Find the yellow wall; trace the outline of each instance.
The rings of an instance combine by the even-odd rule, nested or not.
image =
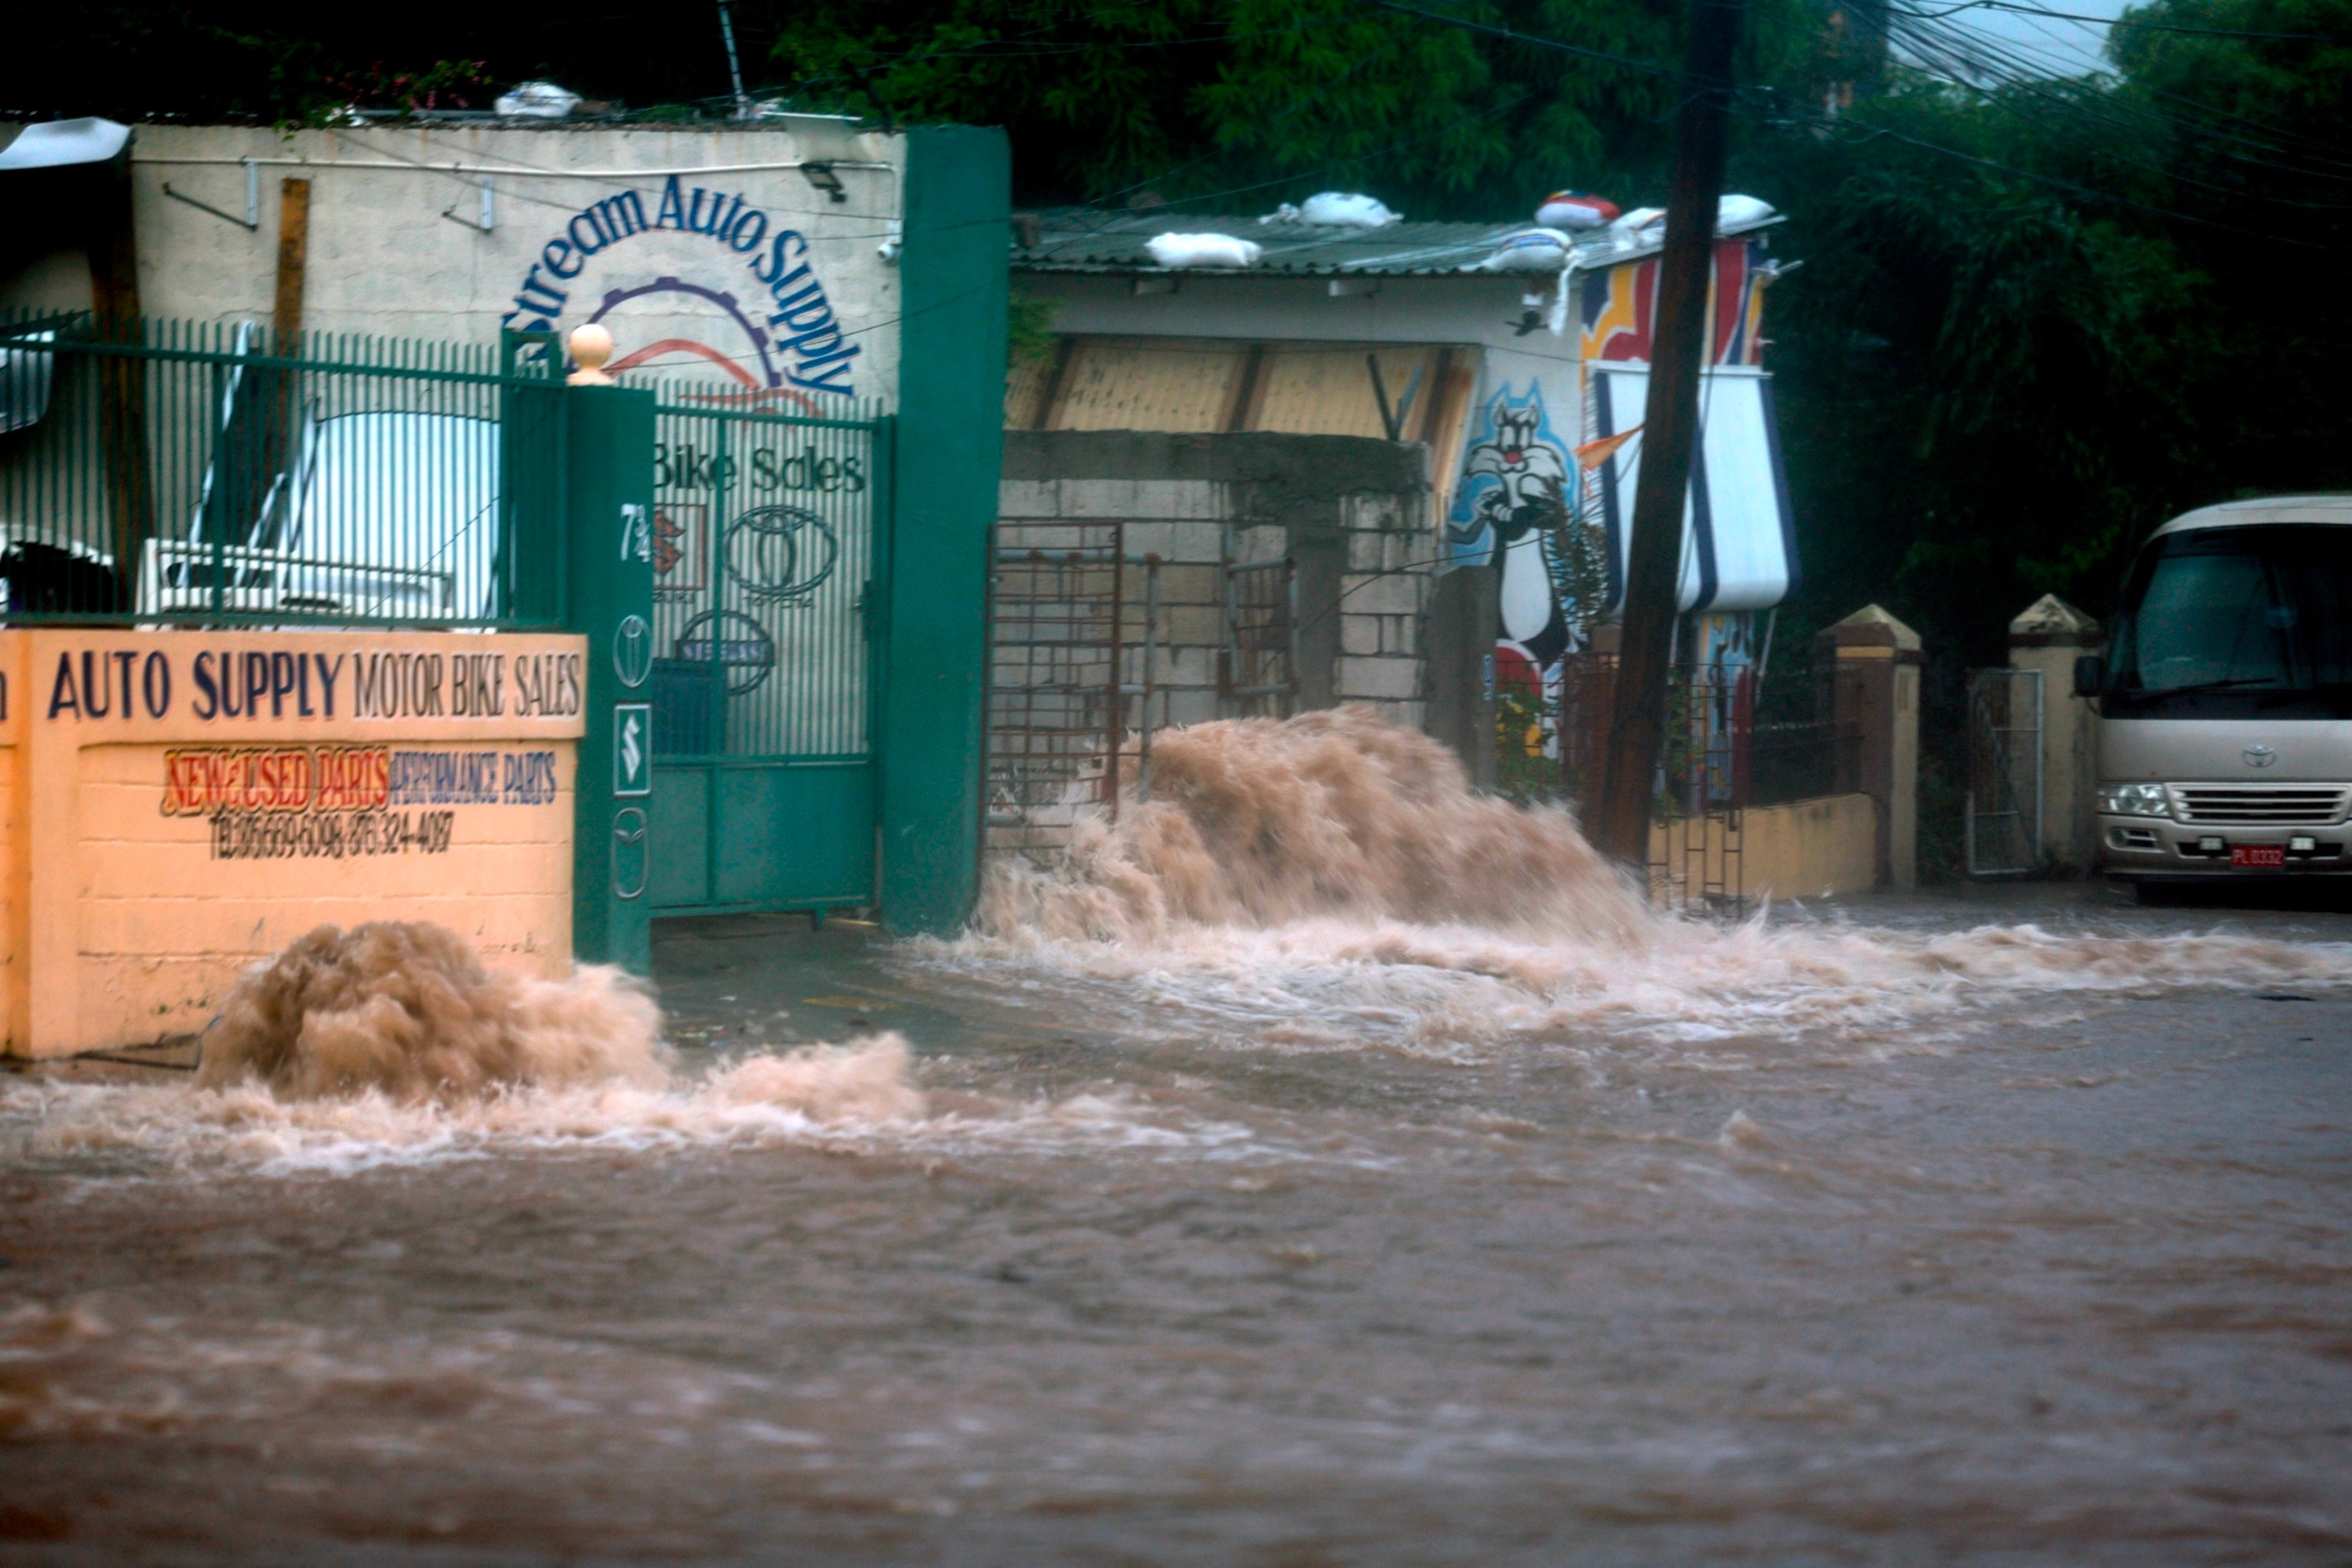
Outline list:
[[[1741,820],[1741,852],[1747,896],[1787,899],[1872,890],[1875,879],[1877,805],[1872,795],[1849,794],[1744,810]]]
[[[585,681],[583,640],[573,637],[362,633],[150,633],[64,630],[0,632],[7,704],[0,762],[0,987],[9,1053],[50,1056],[201,1031],[241,967],[317,925],[390,919],[435,921],[466,935],[493,964],[554,975],[571,964],[572,788]]]
[[[0,1054],[18,1054],[25,1035],[26,1006],[25,965],[20,962],[24,832],[19,817],[21,796],[17,778],[23,710],[21,661],[22,639],[0,631]]]
[[[1681,907],[1721,894],[1742,893],[1748,900],[1807,898],[1872,890],[1876,884],[1878,802],[1873,796],[1857,792],[1742,810],[1736,836],[1724,816],[1684,818],[1653,826],[1650,847],[1652,898],[1662,905]]]

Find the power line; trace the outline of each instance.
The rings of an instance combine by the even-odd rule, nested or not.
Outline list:
[[[2128,16],[2108,17],[2053,10],[2015,0],[1968,0],[1940,11],[1909,13],[1926,19],[1938,19],[1973,9],[1990,9],[2089,25],[2207,37],[2298,42],[2348,43],[2352,37],[2337,35],[2216,28],[2141,20]]]
[[[2266,126],[2275,139],[2266,141],[2147,111],[2134,113],[2128,101],[2113,93],[2101,93],[2095,102],[2054,86],[2041,74],[2021,67],[2001,44],[1964,28],[1919,18],[1918,14],[1896,12],[1889,29],[1923,65],[1942,70],[1944,79],[1983,95],[1990,102],[2039,125],[2016,109],[2011,100],[2021,96],[2069,118],[2104,124],[2131,138],[2158,138],[2188,130],[2274,157],[2220,150],[2221,155],[2245,165],[2314,179],[2341,180],[2352,176],[2352,165],[2327,157],[2281,162],[2297,155],[2276,140],[2305,141]],[[2112,147],[2079,142],[2093,151],[2117,157]],[[2193,184],[2202,183],[2171,170],[2155,170]],[[2047,133],[2065,137],[2056,127],[2040,125]],[[2171,100],[2188,102],[2172,94],[2155,94]],[[2243,192],[2208,186],[2235,196]]]
[[[2142,212],[2147,215],[2294,247],[2308,248],[2332,248],[2118,195],[1966,152],[1919,137],[1844,116],[1834,120],[1817,116],[1792,117],[1777,102],[1759,110],[1735,95],[1731,110],[1770,122],[1797,117],[1822,130],[1847,126],[1890,139],[1932,154],[2021,179],[2085,199]],[[1403,4],[1403,0],[1366,0],[1372,5],[1578,57],[1594,59],[1648,75],[1673,75],[1670,68]]]

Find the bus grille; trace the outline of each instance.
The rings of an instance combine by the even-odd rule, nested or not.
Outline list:
[[[2348,791],[2341,785],[2288,786],[2174,785],[2168,787],[2176,817],[2184,823],[2277,826],[2331,826],[2343,821]]]

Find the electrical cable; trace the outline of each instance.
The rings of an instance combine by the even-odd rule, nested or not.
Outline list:
[[[2013,0],[1967,0],[1935,13],[1914,13],[1937,19],[1973,9],[1989,9],[2095,26],[2131,28],[2193,36],[2262,40],[2352,44],[2352,36],[2219,28],[2140,20],[2130,16],[2103,17],[2093,15],[2058,11]]]

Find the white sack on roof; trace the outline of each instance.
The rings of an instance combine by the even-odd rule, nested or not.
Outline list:
[[[1630,249],[1660,238],[1665,216],[1664,208],[1646,207],[1632,210],[1610,225],[1610,231],[1619,249]],[[1774,216],[1776,209],[1759,198],[1733,195],[1719,197],[1717,219],[1717,231],[1731,227],[1749,226]]]
[[[1491,256],[1465,268],[1492,273],[1558,273],[1567,265],[1573,243],[1566,234],[1541,227],[1517,232],[1504,238]]]
[[[120,153],[131,136],[128,127],[104,119],[82,118],[38,122],[26,126],[15,141],[0,151],[0,170],[47,168],[108,162]]]
[[[1579,193],[1563,191],[1549,195],[1536,213],[1536,223],[1545,227],[1566,230],[1598,228],[1619,216],[1619,208],[1604,198]]]
[[[1610,232],[1621,248],[1626,248],[1648,237],[1654,226],[1662,226],[1666,211],[1661,207],[1639,207],[1627,212],[1609,226]]]
[[[1372,196],[1354,193],[1325,192],[1313,195],[1301,205],[1283,204],[1275,212],[1258,219],[1261,224],[1282,222],[1363,229],[1379,228],[1401,221],[1401,216]]]
[[[1182,234],[1171,232],[1159,235],[1148,242],[1146,248],[1158,265],[1169,268],[1244,268],[1255,265],[1262,254],[1262,247],[1255,242],[1220,234]]]
[[[553,120],[567,117],[582,101],[580,96],[551,82],[531,81],[523,83],[495,100],[495,110],[499,116]]]

